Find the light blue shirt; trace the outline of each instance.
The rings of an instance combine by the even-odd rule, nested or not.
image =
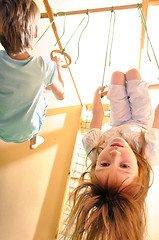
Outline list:
[[[54,74],[56,69],[56,63],[50,60],[45,60],[40,56],[36,57],[32,56],[24,60],[15,60],[10,58],[6,52],[3,49],[0,53],[0,137],[3,141],[8,142],[22,142],[26,141],[30,139],[37,134],[40,130],[44,116],[45,116],[46,108],[47,107],[43,92],[46,86],[51,84],[53,79]]]

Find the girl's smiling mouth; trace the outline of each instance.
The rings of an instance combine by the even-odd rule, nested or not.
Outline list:
[[[114,147],[116,147],[114,146],[124,148],[124,146],[118,143],[114,143],[109,146]]]

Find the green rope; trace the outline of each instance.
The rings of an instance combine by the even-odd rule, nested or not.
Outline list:
[[[115,25],[116,15],[112,6],[111,14],[113,11],[114,15],[113,28],[112,33],[112,37],[110,50],[109,59],[109,67],[111,64],[111,55],[113,42],[114,36],[114,31]]]
[[[65,32],[66,18],[66,13],[62,12],[58,12],[56,15],[56,17],[60,16],[58,15],[62,13],[63,15],[64,13],[64,19],[63,28],[63,32],[59,39],[57,41],[54,45],[55,47],[59,41],[60,41],[63,36]]]
[[[74,35],[84,20],[86,18],[84,17],[75,30],[65,45],[64,49],[63,49],[65,52],[66,47],[71,40]]]
[[[66,47],[71,40],[74,35],[82,23],[85,19],[86,15],[79,24],[69,39],[65,45],[65,46],[62,51],[62,54],[64,54]],[[65,16],[63,27],[63,32],[61,36],[55,44],[54,46],[57,44],[64,34],[65,32],[66,17],[66,14],[64,12],[60,12],[55,16],[59,16],[60,13],[63,13]],[[87,23],[80,36],[78,43],[78,56],[76,60],[76,62],[79,56],[79,44],[81,37],[81,36],[83,32],[87,26],[89,21],[87,21]],[[86,14],[88,15],[88,20],[89,18],[89,16],[88,9]]]
[[[141,20],[142,18],[142,23],[143,23],[145,27],[144,27],[147,31],[146,19],[145,21],[144,15],[141,8],[140,8],[138,4],[138,9],[140,14]],[[151,60],[148,50],[148,45],[149,41],[147,36],[147,54],[150,62]]]
[[[53,45],[56,46],[65,33],[66,17],[66,13],[62,12],[58,12],[56,15],[57,18],[60,14],[64,14],[63,32],[59,39],[58,38],[57,42]],[[88,25],[89,21],[89,15],[88,8],[86,13],[88,17],[87,23],[86,24],[80,35],[78,42],[78,54],[77,58],[75,62],[76,63],[79,57],[79,46],[81,38],[82,35],[84,31]],[[71,40],[74,35],[84,20],[85,20],[86,16],[85,16],[79,24],[69,39],[66,44],[62,51],[62,54],[64,54],[66,47]],[[54,21],[54,19],[48,26],[42,34],[37,41],[34,46],[37,44],[48,30]]]
[[[89,22],[89,13],[87,8],[87,14],[86,12],[87,16],[87,22],[85,26],[80,35],[78,42],[78,55],[76,59],[75,64],[76,64],[79,58],[79,46],[82,35],[84,31],[87,27]],[[84,20],[86,17],[85,15]]]
[[[112,32],[112,38],[110,50],[110,53],[109,66],[111,62],[111,54],[113,42],[114,34],[115,19],[115,13],[113,8],[112,6],[110,21],[109,25],[109,29],[107,43],[106,54],[105,59],[104,70],[103,75],[102,86],[104,86],[104,80],[106,67],[107,61],[108,51],[109,45],[110,35],[112,23],[112,16],[114,13],[113,31],[112,29],[113,34]]]
[[[150,45],[155,59],[158,69],[159,69],[159,66],[156,55],[155,54],[151,41],[148,33],[146,22],[143,12],[140,6],[138,5],[140,4],[137,4],[139,12],[142,22],[143,25],[146,33],[147,35],[147,52],[149,60],[151,61],[148,51],[148,41]]]
[[[41,35],[34,45],[34,48],[37,44],[42,38],[48,30],[52,24],[53,24],[54,20],[50,23],[49,24],[42,34]]]
[[[105,60],[103,75],[102,86],[104,86],[104,80],[106,67],[107,61],[108,52],[109,44],[110,35],[112,23],[112,17],[114,14],[114,18],[112,32],[112,36],[110,48],[109,57],[109,67],[111,64],[111,56],[113,41],[114,37],[114,33],[115,21],[116,17],[113,6],[111,10],[111,16],[110,18],[109,29],[107,43],[106,53]],[[103,98],[103,95],[101,95],[101,98]]]
[[[147,37],[147,54],[150,62],[151,60],[148,49],[148,42],[149,44],[148,39]]]

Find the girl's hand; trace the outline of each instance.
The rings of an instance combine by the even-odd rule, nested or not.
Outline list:
[[[103,109],[102,103],[101,101],[101,97],[104,92],[104,91],[107,86],[102,86],[101,88],[101,86],[97,88],[94,94],[93,104],[92,111],[93,109],[93,114],[100,114],[98,113],[104,114]]]
[[[102,94],[103,94],[106,87],[107,86],[102,86],[104,87],[98,87],[95,92],[94,95],[92,110],[92,114],[93,114],[91,123],[90,124],[90,129],[93,128],[100,128],[101,130],[102,125],[102,121],[104,116],[104,112],[102,103],[101,98]]]
[[[107,86],[107,85],[103,86],[99,86],[96,90],[95,93],[99,93],[101,96],[102,91],[103,93],[104,91]]]
[[[105,86],[101,86],[97,88],[94,94],[95,95],[99,96],[97,95],[101,96],[99,97],[106,95],[107,93],[107,91],[104,91],[106,87],[108,87],[106,84]]]

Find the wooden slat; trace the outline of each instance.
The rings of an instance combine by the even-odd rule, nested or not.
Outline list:
[[[150,90],[155,89],[159,89],[159,84],[152,84],[154,85],[149,85],[148,89]]]
[[[149,6],[155,6],[159,5],[159,0],[149,0]]]

